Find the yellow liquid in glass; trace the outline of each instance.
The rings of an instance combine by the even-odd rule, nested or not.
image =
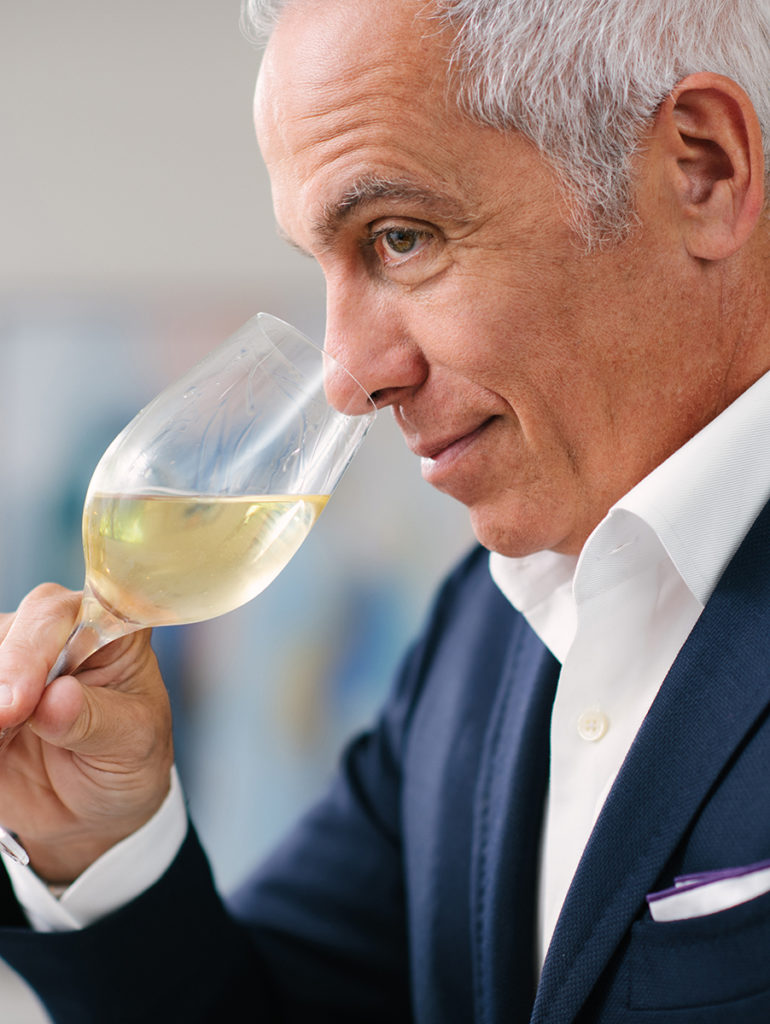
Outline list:
[[[279,574],[302,543],[328,501],[328,495],[222,497],[159,493],[130,495],[96,493],[89,496],[82,519],[87,581],[97,598],[112,613],[125,620],[149,626],[187,623],[212,618],[234,609],[255,597]]]

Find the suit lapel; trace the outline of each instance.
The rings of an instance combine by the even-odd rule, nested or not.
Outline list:
[[[475,1019],[488,1024],[527,1020],[534,993],[534,905],[542,814],[548,775],[548,739],[551,711],[558,675],[558,664],[521,619],[512,643],[507,670],[490,723],[476,789],[472,865],[472,910],[475,1001]]]
[[[770,663],[770,576],[766,568],[770,537],[770,513],[767,506],[726,572],[669,673],[629,753],[592,834],[569,891],[545,962],[532,1019],[533,1024],[566,1024],[573,1020],[628,928],[644,906],[644,895],[651,889],[724,766],[770,701],[768,670]]]

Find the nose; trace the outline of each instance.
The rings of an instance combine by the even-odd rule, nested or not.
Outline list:
[[[333,288],[327,281],[327,309],[325,349],[339,365],[327,367],[326,380],[327,397],[333,406],[352,415],[370,411],[370,400],[379,408],[400,403],[426,379],[427,362],[416,340],[411,337],[403,317],[393,303],[381,298],[370,299],[359,291],[339,285]],[[363,390],[357,388],[351,376]]]

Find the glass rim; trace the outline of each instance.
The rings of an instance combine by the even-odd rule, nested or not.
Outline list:
[[[357,387],[365,397],[370,407],[369,412],[355,414],[339,411],[340,415],[362,418],[375,418],[379,409],[370,394],[353,373],[339,360],[326,351],[324,347],[320,345],[293,324],[273,314],[261,310],[252,317],[271,343],[273,340],[263,326],[267,321],[287,329],[309,346],[317,351],[324,359],[329,361],[333,366],[340,369]]]

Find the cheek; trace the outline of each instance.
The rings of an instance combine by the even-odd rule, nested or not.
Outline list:
[[[452,268],[435,287],[426,290],[425,296],[417,296],[416,315],[434,323],[436,345],[460,367],[480,367],[499,378],[512,375],[518,384],[533,376],[541,382],[547,371],[573,358],[575,327],[579,321],[573,284],[563,268],[532,257],[510,256],[497,250],[491,253],[479,249],[461,252]]]
[[[578,381],[581,372],[580,345],[542,315],[542,311],[521,304],[505,303],[502,310],[491,306],[487,297],[476,303],[469,299],[462,303],[436,303],[435,309],[423,310],[419,317],[410,317],[410,334],[419,339],[429,365],[450,369],[482,388],[499,396],[523,419],[528,419],[528,410],[541,419],[562,419],[581,387]]]
[[[509,421],[510,429],[489,467],[490,478],[501,491],[544,487],[540,500],[550,503],[549,490],[553,480],[565,500],[571,500],[566,493],[593,464],[595,451],[611,436],[612,407],[601,376],[587,369],[583,356],[583,344],[533,308],[525,310],[516,326],[505,317],[483,319],[473,315],[464,322],[458,317],[449,317],[441,353],[433,361],[444,358],[451,368],[484,393],[494,395],[500,414]]]

